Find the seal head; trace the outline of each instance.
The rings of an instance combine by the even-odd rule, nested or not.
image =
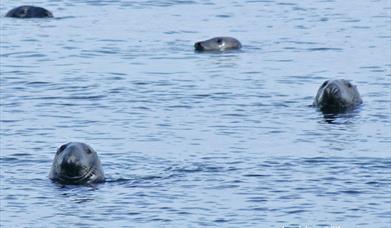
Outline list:
[[[6,15],[6,17],[23,18],[44,18],[53,17],[53,14],[49,11],[41,7],[32,6],[26,5],[22,6],[20,6],[13,9],[9,11]]]
[[[323,83],[320,87],[314,100],[313,105],[317,107],[323,112],[332,113],[339,112],[343,112],[353,108],[361,104],[362,104],[362,100],[358,91],[357,87],[347,80],[342,79],[340,80],[328,80]]]
[[[52,166],[49,176],[51,180],[64,184],[77,184],[96,183],[104,181],[104,173],[102,168],[101,163],[95,150],[86,144],[77,142],[72,142],[63,145],[57,150]]]
[[[236,49],[240,49],[242,45],[241,44],[237,39],[230,37],[216,37],[203,41],[195,42],[194,47],[196,51],[222,51]]]

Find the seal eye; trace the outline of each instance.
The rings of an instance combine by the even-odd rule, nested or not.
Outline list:
[[[62,153],[60,152],[64,151],[67,146],[67,144],[65,144],[61,146],[57,151],[57,153]]]
[[[347,86],[350,88],[352,88],[353,87],[351,83],[349,82],[347,82]]]
[[[220,44],[222,44],[222,39],[217,39],[217,43]]]
[[[94,151],[91,147],[88,146],[84,147],[84,148],[87,154],[93,154]]]
[[[325,87],[327,85],[328,81],[327,79],[321,86],[321,88]]]

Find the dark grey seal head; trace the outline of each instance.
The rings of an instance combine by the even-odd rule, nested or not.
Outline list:
[[[51,170],[49,174],[49,178],[54,181],[63,184],[86,184],[103,182],[105,180],[104,173],[102,168],[101,163],[95,150],[88,145],[84,143],[75,142],[71,142],[61,146],[57,151],[55,156],[53,162]]]
[[[53,17],[53,14],[49,11],[41,7],[31,6],[27,5],[23,5],[15,8],[9,11],[6,15],[6,17],[23,18],[40,18]]]
[[[227,50],[240,49],[242,45],[241,44],[237,39],[230,37],[217,37],[203,41],[196,42],[194,45],[196,51],[223,51]]]
[[[341,78],[340,80],[328,80],[323,83],[319,89],[315,98],[313,105],[319,108],[323,112],[330,113],[334,113],[343,112],[352,109],[361,104],[362,104],[362,100],[358,91],[357,87],[350,82]]]

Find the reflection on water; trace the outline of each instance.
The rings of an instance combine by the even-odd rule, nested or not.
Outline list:
[[[75,227],[184,226],[234,226],[297,227],[301,226],[388,227],[390,223],[390,144],[391,140],[389,94],[391,61],[389,4],[385,1],[307,1],[294,3],[273,1],[212,2],[207,0],[185,1],[73,1],[67,2],[39,0],[28,4],[43,6],[52,11],[57,18],[22,20],[1,17],[0,150],[0,222],[3,227],[31,227],[38,226]],[[95,186],[63,186],[52,183],[47,177],[56,148],[69,141],[82,141],[94,147],[100,155],[108,182]],[[330,78],[344,78],[355,82],[365,103],[358,110],[336,115],[325,115],[310,106],[321,83]],[[194,41],[225,35],[238,38],[244,46],[240,51],[220,53],[194,53]],[[15,2],[6,0],[0,6],[2,15],[15,6]]]

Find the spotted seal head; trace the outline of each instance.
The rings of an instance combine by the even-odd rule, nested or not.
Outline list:
[[[328,80],[323,83],[320,87],[314,100],[313,105],[319,108],[323,112],[332,113],[339,112],[343,112],[352,109],[361,104],[362,104],[362,100],[358,91],[357,87],[347,80],[342,79],[338,80]]]
[[[63,184],[83,184],[96,183],[103,182],[105,179],[103,170],[99,159],[96,151],[88,145],[84,143],[75,142],[71,142],[61,146],[57,151],[52,164],[51,170],[49,174],[49,178],[54,181]]]
[[[195,42],[194,47],[196,51],[222,51],[236,49],[240,49],[242,45],[241,44],[237,39],[230,37],[216,37],[203,41]]]
[[[23,18],[42,18],[53,17],[53,14],[49,11],[41,7],[31,6],[27,5],[23,5],[15,8],[11,10],[5,15],[6,17]]]

